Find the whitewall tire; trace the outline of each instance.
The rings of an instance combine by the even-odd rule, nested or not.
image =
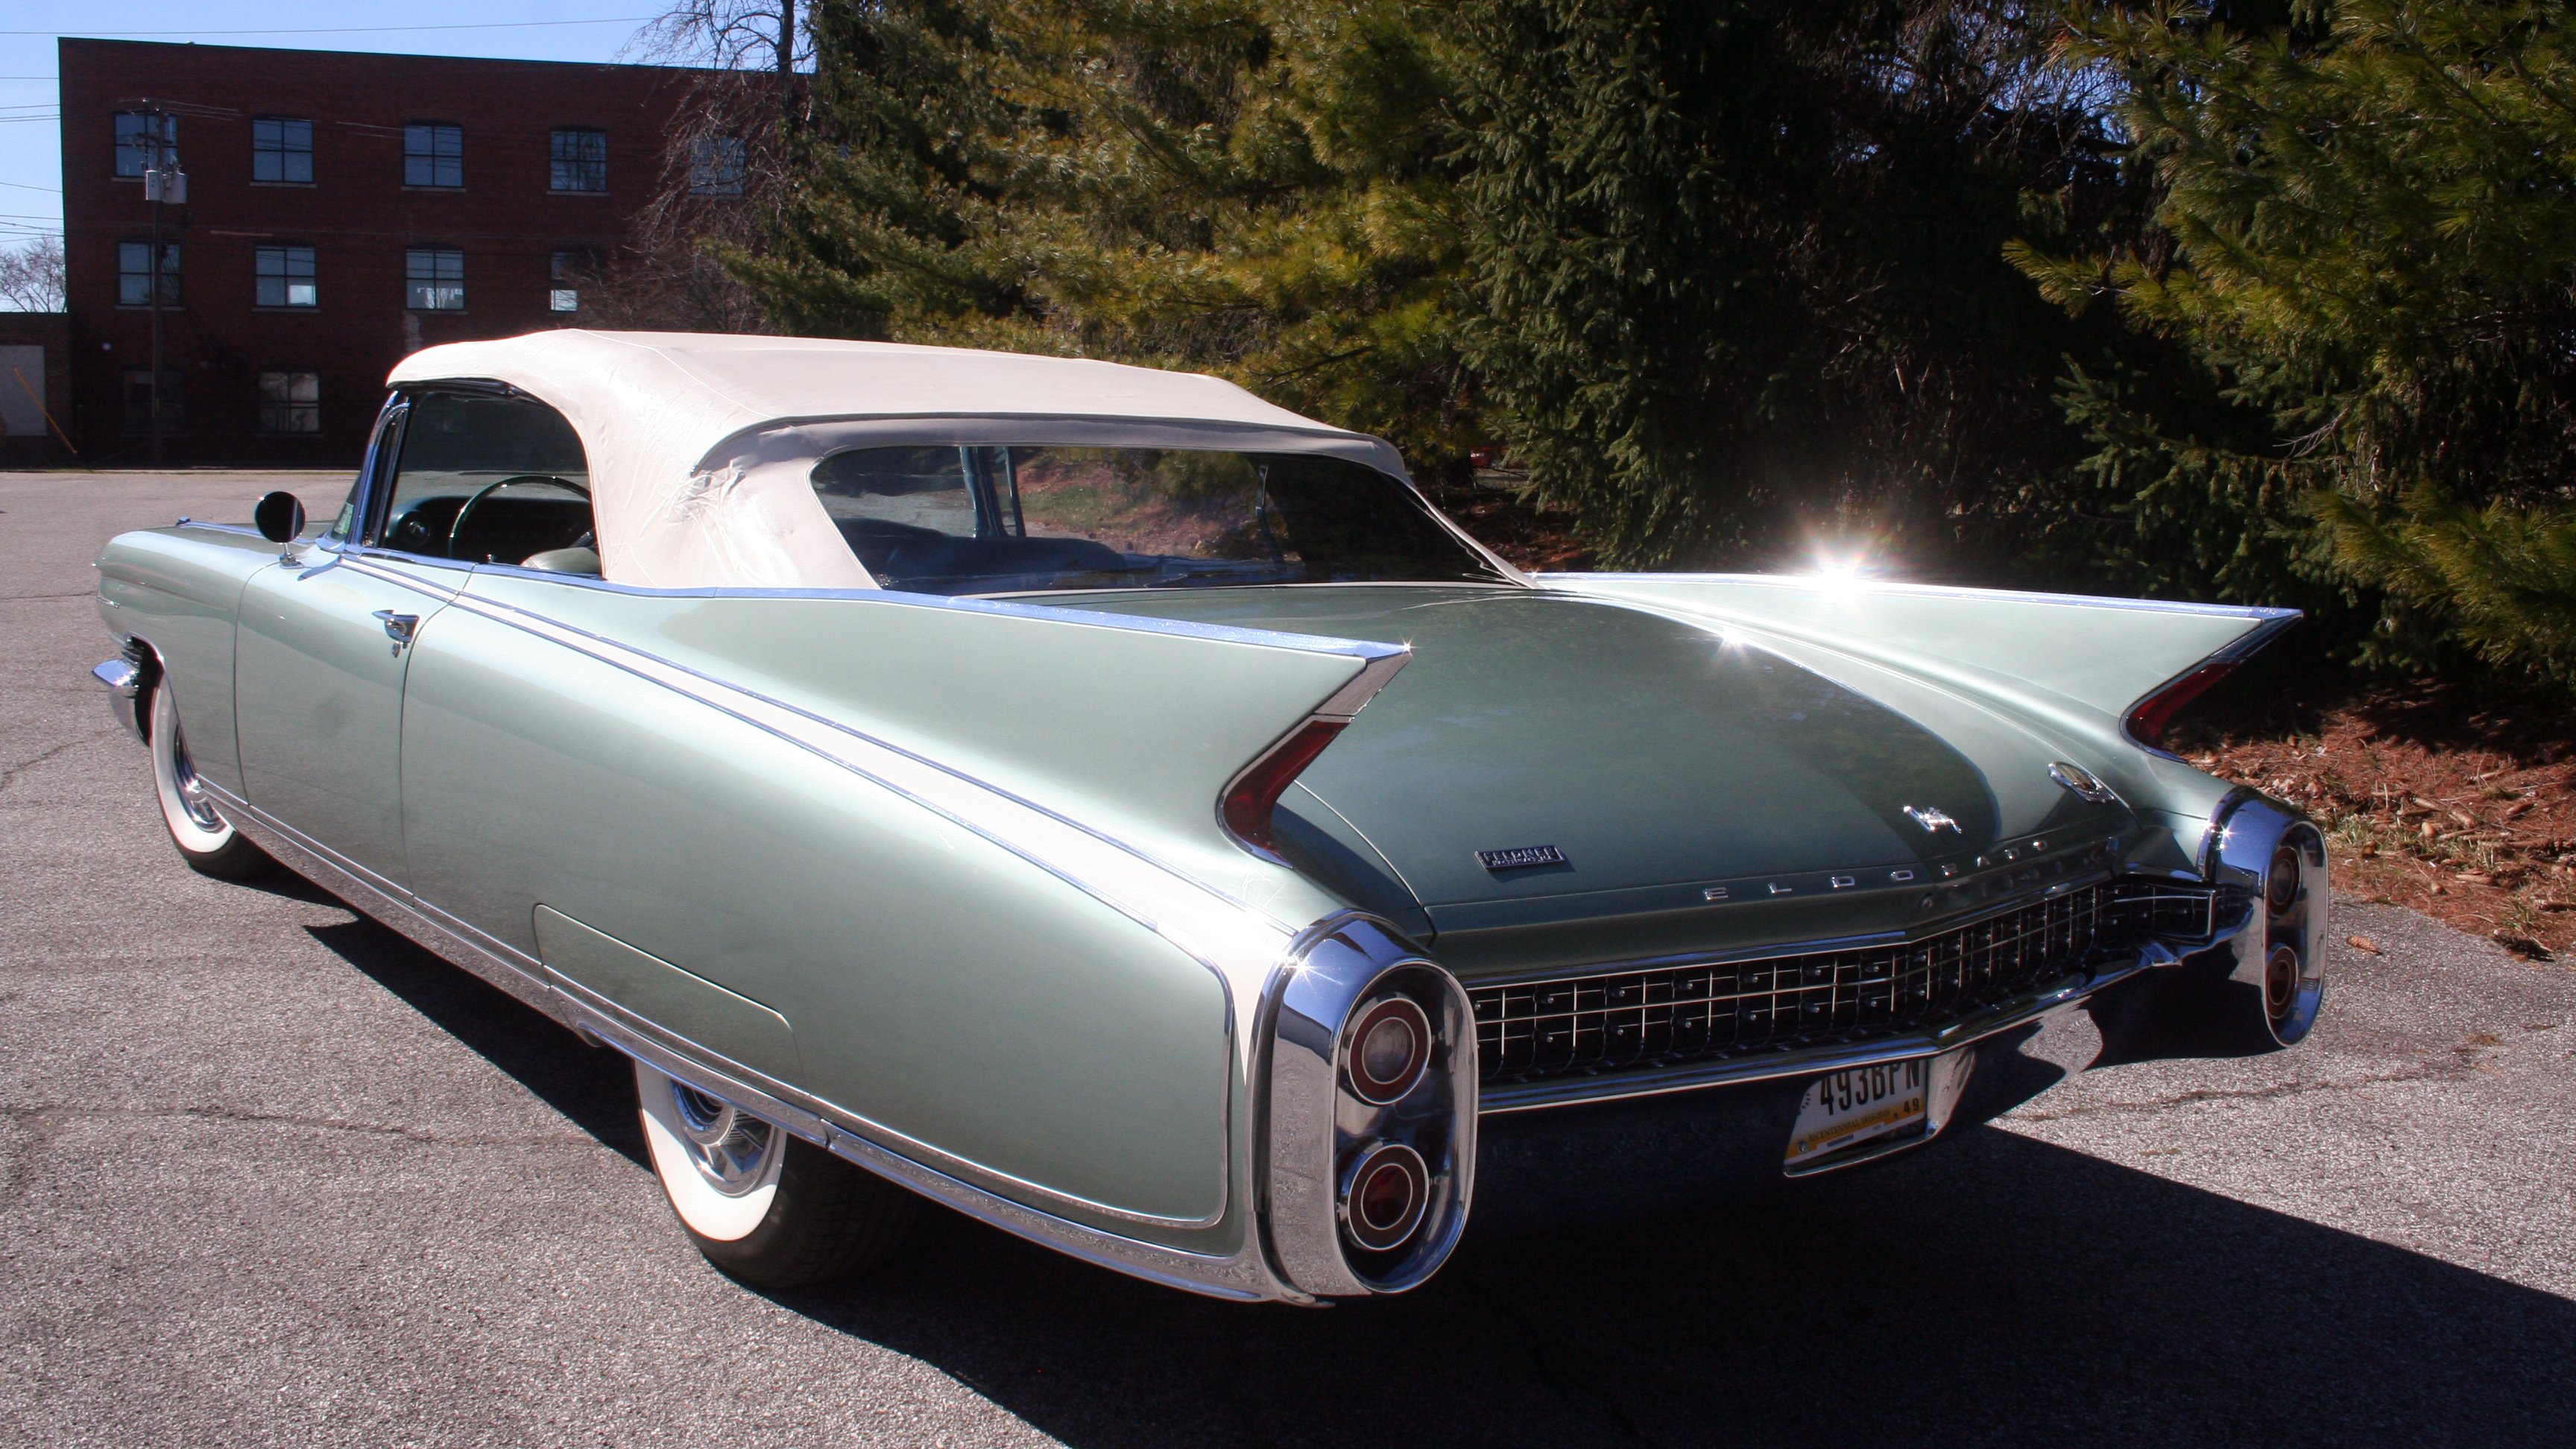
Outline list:
[[[210,799],[193,766],[172,691],[165,678],[151,689],[149,743],[157,802],[173,844],[191,869],[216,878],[239,880],[264,874],[274,863],[226,820]]]
[[[716,1097],[699,1092],[639,1060],[634,1063],[640,1113],[652,1164],[676,1216],[702,1254],[723,1272],[760,1288],[794,1288],[841,1277],[882,1260],[893,1252],[917,1212],[917,1197]]]

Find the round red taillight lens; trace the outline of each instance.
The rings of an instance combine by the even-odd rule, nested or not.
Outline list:
[[[1360,1013],[1350,1035],[1348,1074],[1359,1097],[1382,1106],[1402,1098],[1420,1080],[1431,1055],[1432,1034],[1428,1017],[1418,1004],[1402,996],[1389,996],[1368,1005]]]
[[[2302,859],[2295,846],[2286,845],[2275,852],[2265,885],[2269,907],[2274,914],[2285,914],[2296,903],[2301,883]]]
[[[2301,984],[2301,962],[2298,952],[2288,944],[2278,944],[2272,947],[2266,962],[2265,991],[2267,1013],[2276,1024],[2290,1016]]]
[[[1356,1244],[1371,1251],[1387,1251],[1403,1245],[1419,1227],[1427,1208],[1430,1186],[1425,1161],[1411,1148],[1399,1143],[1383,1143],[1369,1150],[1352,1173],[1345,1203],[1346,1230]]]

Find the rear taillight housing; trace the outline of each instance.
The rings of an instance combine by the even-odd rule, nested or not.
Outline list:
[[[1273,814],[1280,796],[1350,722],[1346,719],[1311,718],[1268,750],[1228,786],[1220,803],[1220,820],[1239,842],[1268,859],[1277,859]]]
[[[2214,662],[2201,665],[2162,686],[2133,705],[2123,722],[2128,736],[2140,746],[2168,754],[2163,741],[2164,734],[2174,717],[2185,707],[2233,672],[2236,666],[2233,662]]]

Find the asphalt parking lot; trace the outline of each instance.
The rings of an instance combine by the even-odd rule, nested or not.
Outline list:
[[[1275,1444],[2567,1444],[2576,1427],[2576,979],[2390,907],[2346,906],[2337,929],[2376,940],[2380,956],[2339,949],[2324,1025],[2300,1050],[2245,1056],[2155,1056],[2155,1041],[1924,1151],[1750,1205],[1470,1248],[1409,1298],[1324,1312],[1218,1305],[1113,1276],[940,1213],[890,1271],[828,1292],[763,1296],[719,1277],[689,1249],[645,1167],[624,1066],[309,887],[225,885],[187,872],[162,836],[142,748],[111,726],[87,668],[113,651],[90,603],[90,557],[111,532],[182,515],[246,520],[259,477],[0,474],[0,1438],[19,1445]],[[306,476],[286,482],[327,514],[344,485]]]

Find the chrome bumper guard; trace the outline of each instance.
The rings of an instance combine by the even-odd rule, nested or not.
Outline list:
[[[111,718],[139,741],[146,740],[148,730],[141,712],[141,701],[149,680],[139,648],[131,645],[118,657],[98,664],[91,672],[94,679],[109,691],[108,704]]]

